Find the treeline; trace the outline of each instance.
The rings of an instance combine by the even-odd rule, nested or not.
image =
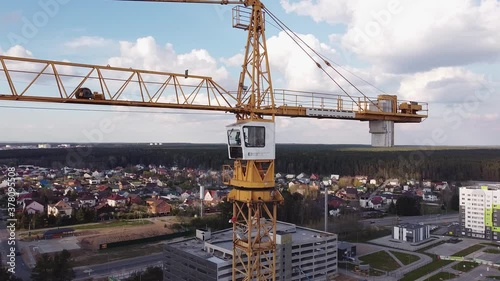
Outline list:
[[[333,145],[277,145],[276,156],[276,171],[286,173],[316,173],[322,175],[336,174],[345,175],[367,175],[373,177],[387,177],[435,179],[457,181],[474,180],[500,181],[500,149],[494,148],[426,148],[422,149],[406,147],[399,147],[388,149],[380,149],[365,147],[352,147]],[[223,145],[201,145],[152,146],[138,145],[105,147],[101,146],[86,148],[23,150],[8,150],[0,151],[0,164],[12,165],[29,164],[47,167],[60,168],[65,166],[78,167],[89,167],[93,169],[102,169],[139,164],[160,164],[172,166],[220,170],[222,165],[232,163],[227,157],[227,147]]]

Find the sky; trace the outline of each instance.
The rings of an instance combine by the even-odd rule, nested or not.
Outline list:
[[[395,124],[395,145],[466,145],[483,146],[500,145],[500,125],[500,2],[496,0],[420,0],[262,0],[267,8],[312,47],[350,72],[344,72],[352,83],[372,97],[383,92],[398,95],[399,99],[429,102],[429,118],[418,124]],[[7,1],[0,12],[0,54],[5,55],[183,73],[185,69],[190,69],[190,74],[207,75],[228,90],[236,90],[247,34],[242,30],[232,28],[231,5],[183,3],[159,3],[100,0],[40,0],[36,1]],[[10,102],[0,102],[1,133],[0,142],[159,142],[226,143],[225,126],[234,122],[235,116],[223,113],[89,106],[103,111],[83,111],[87,106]],[[339,93],[309,58],[268,18],[266,32],[270,64],[274,88]],[[368,123],[348,120],[320,120],[282,117],[276,119],[276,142],[283,143],[342,144],[371,144]],[[0,93],[9,92],[5,78],[0,71]]]

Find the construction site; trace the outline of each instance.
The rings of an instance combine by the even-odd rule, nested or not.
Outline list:
[[[395,95],[383,93],[375,97],[369,97],[347,78],[350,73],[312,48],[269,10],[264,0],[161,0],[141,1],[137,0],[132,2],[176,2],[188,5],[232,5],[232,26],[247,34],[241,70],[238,82],[233,89],[225,89],[210,77],[197,75],[186,70],[183,74],[139,69],[8,56],[0,56],[1,72],[7,83],[3,86],[0,101],[15,101],[71,105],[132,107],[221,112],[234,115],[235,122],[219,129],[226,132],[228,158],[234,161],[232,165],[222,166],[224,184],[232,188],[227,198],[232,204],[232,231],[198,233],[197,238],[166,245],[164,265],[165,280],[333,280],[337,274],[337,239],[335,234],[303,228],[277,221],[278,206],[284,202],[275,182],[275,118],[305,118],[361,121],[367,123],[367,132],[371,134],[371,145],[375,147],[394,147],[395,123],[420,123],[428,117],[428,108],[425,102],[401,100]],[[266,22],[270,22],[285,32],[337,88],[328,93],[274,88],[269,61],[269,54],[266,43]],[[90,235],[80,242],[87,247],[96,248]],[[158,3],[137,3],[143,5],[161,5]]]

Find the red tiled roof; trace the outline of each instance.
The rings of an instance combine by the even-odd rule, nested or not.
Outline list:
[[[106,199],[111,200],[116,200],[114,201],[121,200],[125,200],[125,197],[122,196],[118,194],[115,193],[113,194],[109,197]]]

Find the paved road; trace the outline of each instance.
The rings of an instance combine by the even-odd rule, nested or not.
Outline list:
[[[447,215],[438,215],[416,216],[400,217],[399,223],[411,223],[416,224],[420,223],[429,224],[442,224],[454,222],[458,222],[458,214],[449,214]],[[397,224],[397,216],[389,216],[389,217],[360,220],[363,224],[368,225],[372,224],[382,226],[392,226]]]
[[[10,252],[9,248],[13,246],[8,244],[9,231],[7,229],[7,222],[2,220],[4,215],[0,214],[1,219],[0,222],[0,253],[2,261],[5,264],[7,260],[7,256]],[[25,281],[29,281],[30,279],[31,270],[25,263],[22,256],[15,256],[15,276],[22,278]]]
[[[116,261],[111,262],[97,265],[81,267],[74,268],[76,276],[75,281],[84,280],[90,277],[103,277],[115,275],[120,275],[125,274],[131,272],[143,270],[149,266],[161,266],[163,259],[163,253],[158,253],[150,255]],[[90,275],[88,274],[90,269]]]

